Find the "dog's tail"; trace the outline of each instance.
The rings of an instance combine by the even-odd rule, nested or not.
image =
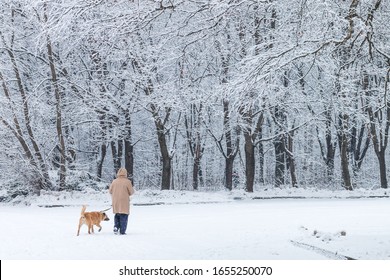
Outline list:
[[[81,216],[85,216],[84,215],[86,209],[86,205],[83,205],[82,208],[81,212]]]

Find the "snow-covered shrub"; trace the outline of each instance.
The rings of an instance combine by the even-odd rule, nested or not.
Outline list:
[[[104,189],[109,185],[107,184],[108,183],[96,181],[94,177],[90,175],[90,173],[85,171],[81,171],[69,170],[67,176],[66,187],[65,191],[81,191],[87,188],[95,190],[100,190]]]
[[[1,182],[0,197],[0,202],[8,202],[20,196],[24,197],[28,196],[31,192],[30,187],[22,182],[20,181],[14,180],[10,180],[5,182]]]

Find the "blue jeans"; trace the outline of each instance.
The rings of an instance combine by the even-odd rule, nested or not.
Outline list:
[[[126,232],[128,221],[128,214],[116,213],[114,219],[114,227],[115,227],[119,230],[120,234],[125,234]]]

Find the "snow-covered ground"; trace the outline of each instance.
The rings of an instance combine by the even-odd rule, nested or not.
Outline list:
[[[117,236],[112,233],[113,217],[110,209],[107,213],[112,220],[102,223],[103,230],[92,235],[88,235],[86,226],[82,227],[80,236],[76,236],[78,221],[82,203],[88,205],[87,211],[100,210],[110,207],[110,196],[104,191],[89,191],[70,193],[44,193],[40,196],[25,198],[18,198],[6,204],[0,204],[0,238],[1,242],[0,259],[81,260],[114,260],[127,259],[150,260],[154,259],[179,260],[197,259],[202,260],[254,259],[285,260],[339,259],[344,256],[356,259],[373,260],[390,260],[390,200],[385,190],[357,190],[353,192],[340,191],[294,190],[260,191],[249,195],[242,191],[225,192],[157,191],[144,190],[138,192],[133,196],[127,236]]]

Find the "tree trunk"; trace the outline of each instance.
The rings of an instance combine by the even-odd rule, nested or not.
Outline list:
[[[331,108],[327,107],[325,113],[325,143],[323,143],[320,133],[317,126],[317,138],[320,148],[322,158],[326,166],[326,174],[328,182],[334,182],[334,167],[335,155],[337,144],[337,140],[333,140],[332,133],[333,122],[331,114]]]
[[[125,111],[126,125],[126,133],[124,141],[124,146],[125,152],[124,150],[125,155],[124,159],[125,163],[125,167],[127,171],[128,175],[128,179],[132,181],[132,182],[134,186],[134,145],[132,142],[132,130],[131,115],[129,111]]]
[[[171,158],[168,156],[163,156],[162,161],[162,177],[161,186],[161,190],[167,190],[171,189]]]
[[[246,171],[245,169],[246,177],[246,191],[249,192],[253,192],[254,188],[255,167],[255,148],[252,142],[252,137],[249,132],[249,131],[245,130],[244,132],[245,144],[244,148],[245,152],[245,163]]]
[[[274,184],[278,189],[280,186],[285,184],[285,178],[284,180],[286,166],[285,165],[286,161],[285,156],[286,156],[285,145],[285,136],[283,132],[281,127],[286,121],[286,116],[282,108],[279,105],[274,108],[274,115],[273,115],[276,126],[275,132],[276,136],[274,141],[275,157],[275,180]],[[285,81],[286,84],[286,78]]]
[[[225,188],[229,190],[232,190],[233,182],[233,168],[234,160],[238,150],[238,145],[234,148],[232,141],[232,129],[230,126],[230,120],[229,101],[225,99],[224,101],[223,99],[224,117],[224,124],[226,144],[225,167]],[[237,138],[236,142],[239,140],[238,135]]]
[[[349,169],[349,165],[347,149],[348,149],[347,141],[347,137],[344,135],[342,136],[341,151],[341,165],[343,182],[344,188],[348,190],[352,190],[352,186],[350,174]]]
[[[370,119],[370,131],[374,150],[376,155],[378,159],[379,164],[380,178],[381,188],[388,188],[387,182],[386,167],[385,153],[388,143],[390,127],[390,102],[387,98],[388,94],[388,84],[390,80],[390,69],[389,69],[386,76],[384,94],[384,107],[377,109],[367,105],[367,112]],[[366,96],[371,98],[371,92],[368,88],[368,76],[366,73],[364,76],[363,84],[366,85]]]
[[[106,111],[104,107],[103,110],[97,110],[97,113],[101,129],[101,133],[100,137],[101,137],[100,141],[101,141],[99,149],[100,150],[99,152],[100,156],[97,160],[97,180],[101,182],[102,177],[103,167],[104,162],[107,152],[106,135],[107,127],[105,119],[106,119]]]
[[[275,155],[275,179],[274,186],[278,188],[282,185],[284,185],[285,161],[285,155],[284,146],[283,141],[284,143],[284,137],[282,136],[278,136],[276,140],[274,141]]]
[[[193,167],[192,178],[193,176],[193,188],[194,190],[198,190],[198,185],[199,178],[198,180],[199,174],[200,169],[199,168],[200,162],[198,158],[194,158]]]
[[[225,188],[231,191],[233,186],[233,167],[234,157],[229,157],[231,158],[225,158]]]
[[[327,109],[326,116],[326,134],[325,138],[326,144],[326,151],[325,162],[327,170],[327,175],[330,182],[334,180],[334,162],[335,158],[336,146],[335,141],[333,141],[332,136],[331,125],[332,127],[332,120],[329,109],[328,111]]]
[[[59,184],[59,190],[64,190],[66,182],[66,152],[65,141],[62,129],[62,111],[61,107],[62,105],[60,89],[58,84],[58,80],[57,76],[56,69],[54,62],[54,57],[53,53],[52,46],[49,36],[47,36],[47,50],[50,70],[51,72],[51,78],[54,89],[56,104],[56,127],[57,135],[59,143],[60,159]],[[47,14],[45,10],[45,21],[47,22]],[[45,3],[45,9],[46,11],[46,1]]]
[[[348,151],[348,143],[347,130],[348,116],[345,114],[341,115],[340,118],[341,125],[340,126],[341,130],[340,141],[340,147],[341,167],[343,183],[344,188],[348,190],[353,190],[349,168]]]
[[[125,167],[128,173],[128,177],[132,182],[134,186],[134,147],[131,142],[127,138],[125,141],[124,139],[125,153]]]
[[[334,156],[333,156],[326,158],[326,167],[327,177],[329,181],[333,181],[334,177]]]
[[[47,37],[47,50],[50,70],[51,72],[51,77],[54,89],[55,94],[56,106],[56,125],[57,135],[59,143],[60,159],[59,184],[59,190],[64,190],[66,181],[66,154],[65,156],[66,151],[65,142],[62,130],[62,125],[61,96],[57,78],[56,69],[54,64],[54,60],[51,42],[49,37]],[[47,21],[47,15],[45,11],[45,21]],[[45,5],[45,10],[46,8],[46,2]]]
[[[121,167],[121,162],[123,151],[123,144],[122,140],[118,140],[117,143],[115,141],[111,141],[111,148],[113,161],[114,169],[114,174],[117,174],[118,171]],[[119,146],[116,146],[117,145]]]
[[[264,184],[265,183],[264,176],[264,146],[262,142],[261,141],[258,145],[259,157],[259,180],[260,184]],[[262,138],[262,129],[260,129],[259,133],[259,137]]]
[[[290,172],[291,180],[292,187],[296,188],[298,187],[298,183],[297,179],[296,172],[295,160],[293,152],[293,136],[292,134],[288,134],[287,147],[286,153]]]
[[[374,150],[376,155],[378,159],[379,166],[380,178],[381,188],[388,188],[387,181],[386,168],[385,153],[387,145],[389,128],[390,111],[387,112],[387,117],[388,119],[386,123],[385,133],[384,137],[379,131],[379,138],[375,124],[373,109],[369,106],[368,112],[370,119],[370,128],[372,139]],[[390,106],[386,109],[389,110]]]
[[[200,116],[202,109],[201,105],[198,111],[195,105],[191,104],[191,112],[189,116],[185,116],[185,120],[184,122],[186,129],[186,135],[190,152],[193,160],[192,165],[192,189],[197,190],[199,186],[199,181],[203,179],[201,175],[201,159],[203,154],[203,150],[201,142],[200,127],[200,120],[201,116]]]
[[[201,159],[203,152],[201,146],[200,139],[200,135],[199,131],[197,131],[196,141],[194,149],[193,160],[193,188],[194,190],[198,190],[199,184],[199,178],[201,171],[200,167]]]
[[[381,188],[383,188],[387,189],[388,187],[386,171],[386,164],[385,155],[385,151],[383,150],[378,153],[378,158],[380,170],[380,174]]]
[[[161,155],[162,157],[162,175],[161,186],[161,190],[167,190],[171,189],[171,162],[172,160],[169,154],[168,150],[167,143],[164,133],[160,130],[159,129],[157,133],[158,135],[158,140],[160,148]]]
[[[167,141],[165,131],[164,123],[158,115],[156,106],[153,104],[151,104],[151,107],[154,118],[158,140],[161,155],[162,169],[161,190],[167,190],[171,189],[171,175],[172,169],[171,171],[172,158],[169,153]],[[169,109],[165,118],[167,120],[169,116]]]
[[[106,144],[102,143],[100,149],[100,157],[97,162],[97,177],[98,181],[101,181],[102,177],[102,173],[104,160],[107,152],[107,148]]]

